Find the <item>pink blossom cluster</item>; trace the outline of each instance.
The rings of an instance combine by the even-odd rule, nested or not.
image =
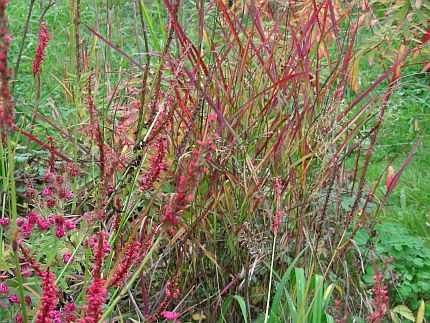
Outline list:
[[[160,178],[161,174],[166,168],[167,163],[165,158],[167,150],[167,138],[163,136],[159,136],[157,141],[153,145],[157,152],[150,158],[150,167],[143,172],[143,176],[140,182],[140,187],[142,191],[150,190],[153,186],[156,181]]]
[[[164,214],[161,218],[162,222],[169,227],[173,227],[177,225],[180,217],[189,204],[194,198],[193,192],[197,184],[200,175],[208,172],[206,165],[211,159],[211,153],[215,150],[214,137],[210,136],[203,141],[198,140],[197,142],[198,148],[193,148],[191,158],[184,173],[180,175],[176,190],[176,194],[172,195],[169,201]],[[168,234],[173,234],[174,232],[172,228],[168,229]]]
[[[118,123],[115,127],[115,131],[117,147],[121,149],[126,146],[133,145],[134,143],[133,127],[138,117],[138,113],[140,105],[140,101],[134,99],[129,105],[123,106],[119,106],[115,107],[115,111],[120,117]]]
[[[13,294],[8,297],[8,299],[9,303],[13,305],[20,305],[20,301],[19,297],[15,294]]]
[[[67,162],[65,169],[66,169],[66,173],[71,177],[78,177],[80,175],[80,171],[79,167],[75,164],[71,162],[69,162],[68,164]]]
[[[132,265],[136,263],[139,259],[139,255],[141,254],[142,244],[138,241],[133,242],[126,250],[124,259],[118,268],[110,281],[109,285],[114,286],[119,286],[123,285],[125,279],[128,278],[128,273]]]
[[[373,298],[372,303],[373,301],[374,310],[370,311],[370,315],[369,322],[379,322],[385,315],[388,310],[389,299],[388,292],[388,287],[384,283],[385,278],[383,273],[378,273],[371,278],[374,282],[372,290],[373,294]]]
[[[69,182],[66,176],[59,174],[55,174],[49,171],[45,171],[43,179],[46,183],[46,187],[42,190],[41,194],[45,202],[41,204],[41,207],[46,207],[50,209],[54,208],[60,201],[66,201],[66,200],[74,197],[73,192],[68,188]]]
[[[180,313],[176,312],[168,311],[162,311],[161,314],[165,319],[169,321],[173,321],[179,318],[180,317]]]
[[[35,76],[39,74],[40,72],[41,65],[45,57],[46,53],[46,48],[51,37],[48,30],[46,26],[46,22],[41,22],[39,30],[39,42],[37,48],[35,57],[33,61],[33,75]]]
[[[100,231],[100,232],[93,234],[90,240],[90,247],[92,250],[97,252],[96,255],[100,258],[104,258],[107,252],[108,253],[109,253],[111,249],[109,243],[108,244],[109,235],[108,233],[104,231]]]
[[[58,302],[57,293],[57,287],[54,283],[56,278],[54,274],[48,270],[38,271],[38,275],[42,282],[42,295],[38,312],[36,319],[36,323],[51,323],[52,316],[54,311],[56,311],[56,307]]]
[[[103,311],[102,307],[105,302],[105,296],[107,292],[106,288],[104,287],[105,283],[104,279],[100,277],[95,277],[93,281],[90,283],[90,287],[87,290],[87,301],[83,307],[85,314],[83,322],[90,323],[98,323],[100,318]]]
[[[58,296],[58,288],[55,284],[56,277],[49,269],[41,270],[41,265],[35,262],[35,261],[30,255],[30,251],[21,245],[19,247],[22,252],[23,258],[21,261],[28,262],[21,265],[21,273],[23,277],[28,277],[32,275],[33,270],[42,282],[42,295],[40,299],[40,304],[37,310],[35,319],[35,323],[76,322],[76,315],[77,307],[72,303],[67,303],[59,312],[57,305],[59,301]],[[21,299],[15,294],[11,294],[7,297],[10,306],[16,306],[21,303]],[[0,283],[0,294],[9,294],[9,287],[4,283]],[[25,295],[24,299],[27,306],[32,306],[32,301],[30,295]],[[19,313],[15,318],[15,322],[24,322],[22,317]],[[0,305],[8,310],[8,306],[0,301]]]
[[[175,280],[171,280],[166,283],[165,292],[165,296],[162,302],[161,302],[157,311],[155,314],[146,316],[145,319],[149,322],[157,321],[157,320],[160,315],[164,317],[165,319],[170,320],[175,320],[180,317],[180,313],[169,311],[165,311],[170,304],[171,300],[176,299],[180,296],[180,292],[178,288]]]
[[[33,185],[33,181],[30,179],[25,187],[25,197],[27,201],[32,201],[38,204],[40,209],[46,208],[51,209],[61,205],[61,202],[65,202],[69,199],[74,197],[73,193],[69,188],[69,177],[74,177],[78,176],[80,172],[78,167],[71,163],[70,163],[65,166],[66,172],[65,174],[55,173],[55,165],[50,165],[50,170],[46,170],[42,179],[46,184],[44,188],[40,193],[40,199],[38,190]],[[51,164],[55,164],[55,160],[49,163]]]
[[[7,28],[6,7],[8,3],[8,0],[0,0],[0,79],[1,83],[0,88],[0,129],[7,129],[13,127],[13,116],[14,118],[13,104],[11,101],[11,95],[9,89],[9,80],[11,75],[11,71],[8,67],[8,54],[9,48],[11,41],[11,37],[7,33]]]
[[[33,273],[33,269],[32,269],[31,265],[27,264],[24,264],[20,266],[20,269],[22,277],[31,277]]]
[[[62,312],[63,322],[69,323],[70,322],[76,322],[77,318],[76,314],[77,308],[75,304],[68,302],[63,308],[61,312]]]
[[[5,227],[9,225],[10,223],[10,219],[8,218],[1,218],[0,221],[0,226]]]
[[[21,234],[23,238],[29,238],[32,232],[33,228],[37,226],[38,230],[44,231],[48,230],[52,225],[55,229],[55,233],[58,238],[64,237],[66,233],[66,229],[68,231],[75,229],[76,225],[73,221],[69,220],[65,220],[64,216],[60,215],[50,216],[46,219],[40,216],[34,212],[30,212],[26,218],[17,218],[17,225]],[[1,221],[4,222],[10,223],[7,221]],[[1,219],[4,220],[9,220],[7,219]]]
[[[8,294],[9,292],[9,287],[4,283],[0,283],[0,294]]]
[[[49,316],[51,320],[50,322],[55,323],[62,323],[62,315],[60,311],[56,310],[55,311],[51,311],[49,314]]]
[[[110,253],[110,247],[108,241],[108,236],[107,232],[101,231],[92,236],[90,243],[91,248],[95,254],[95,260],[94,258],[95,267],[93,271],[93,280],[87,289],[87,303],[83,306],[84,316],[84,322],[91,323],[97,323],[99,320],[103,311],[102,307],[105,302],[105,296],[107,292],[105,285],[105,279],[101,277],[101,271],[104,258],[109,251]]]
[[[389,305],[388,286],[384,283],[385,279],[385,273],[388,269],[388,265],[395,260],[392,256],[386,264],[385,262],[383,270],[379,270],[376,264],[376,260],[373,260],[373,266],[375,271],[375,275],[371,278],[374,282],[372,290],[373,296],[372,298],[373,308],[370,312],[369,322],[381,322],[382,319],[389,310]]]
[[[76,260],[74,259],[76,258],[72,257],[72,253],[68,252],[67,252],[63,254],[62,258],[64,263],[66,263],[70,261],[73,262]]]
[[[8,304],[3,303],[5,302],[0,301],[0,306],[2,306],[5,310],[12,311],[14,310],[9,307],[18,306],[21,304],[21,300],[19,296],[15,293],[9,294],[10,290],[9,286],[4,282],[0,282],[0,295],[7,295],[7,302]],[[28,306],[31,305],[32,301],[31,297],[29,295],[25,295],[24,298],[25,302]],[[18,320],[19,322],[19,318],[18,316]]]

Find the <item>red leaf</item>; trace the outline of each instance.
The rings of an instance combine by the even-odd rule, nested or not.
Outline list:
[[[388,171],[388,173],[386,177],[386,189],[388,190],[392,183],[395,176],[395,172],[393,167],[391,166],[389,166]]]
[[[421,41],[422,44],[426,43],[430,38],[430,29],[428,29],[422,38]]]

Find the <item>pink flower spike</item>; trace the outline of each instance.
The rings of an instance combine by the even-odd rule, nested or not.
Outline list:
[[[50,312],[55,311],[58,302],[57,293],[58,288],[54,283],[56,279],[55,275],[48,270],[41,271],[38,275],[42,282],[42,296],[40,300],[40,305],[38,309],[38,312],[36,320],[37,323],[42,322],[51,322],[50,317]]]
[[[172,321],[175,320],[180,317],[180,314],[177,312],[168,311],[165,311],[161,312],[161,313],[165,319]]]
[[[46,55],[46,47],[51,37],[47,28],[46,27],[46,22],[41,22],[39,32],[39,43],[37,48],[35,57],[33,63],[33,75],[35,76],[39,74],[40,72],[41,65]]]

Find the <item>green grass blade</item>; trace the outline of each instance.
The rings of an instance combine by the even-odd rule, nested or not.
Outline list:
[[[325,311],[329,303],[331,296],[331,295],[333,291],[336,286],[335,284],[330,284],[326,290],[324,294],[322,306],[322,311]]]
[[[223,323],[223,318],[226,312],[230,306],[234,298],[238,303],[241,309],[242,314],[243,318],[243,322],[247,323],[248,322],[247,317],[247,313],[245,300],[240,296],[238,295],[231,296],[233,295],[229,295],[224,302],[221,311],[221,316],[219,320],[219,323]]]
[[[323,277],[320,275],[315,275],[315,290],[314,301],[312,305],[312,321],[313,323],[317,323],[321,322],[321,316],[323,312],[322,306],[323,304]]]
[[[324,315],[326,315],[326,319],[327,323],[333,323],[335,322],[333,317],[331,315],[327,314]]]
[[[270,311],[270,315],[268,323],[269,322],[275,322],[270,319],[270,317],[274,317],[274,315],[277,315],[278,311],[279,304],[281,303],[281,298],[292,270],[300,257],[302,256],[306,249],[305,249],[300,252],[292,262],[285,272],[278,286],[277,287],[277,291],[273,299],[272,304]]]
[[[140,0],[141,8],[145,21],[151,33],[151,35],[155,48],[156,46],[157,51],[161,51],[161,46],[159,42],[156,34],[151,20],[149,16],[145,6],[144,1]]]
[[[295,270],[296,282],[296,289],[297,287],[296,294],[296,298],[297,308],[300,309],[300,312],[303,312],[303,310],[306,306],[306,279],[304,273],[304,269],[302,268],[296,268]]]
[[[286,292],[286,296],[289,308],[289,313],[291,317],[291,321],[294,322],[298,322],[298,317],[297,308],[292,298],[288,292],[287,290]]]

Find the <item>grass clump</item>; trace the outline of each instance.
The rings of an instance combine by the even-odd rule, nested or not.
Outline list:
[[[14,64],[14,73],[2,75],[6,92],[2,92],[3,112],[9,123],[2,123],[1,174],[3,187],[1,197],[1,319],[7,321],[68,322],[194,320],[319,322],[358,318],[379,322],[404,301],[415,311],[423,294],[407,295],[389,288],[385,273],[398,262],[386,262],[396,251],[388,248],[383,224],[396,212],[412,202],[414,193],[403,185],[410,180],[408,164],[419,163],[427,140],[425,112],[417,106],[400,115],[402,92],[413,102],[425,95],[405,81],[411,79],[425,87],[425,76],[402,78],[405,73],[424,62],[427,52],[422,16],[428,8],[337,2],[326,0],[285,3],[252,1],[232,6],[229,2],[135,1],[72,1],[65,3],[31,1],[29,5],[8,4],[9,32],[23,37],[20,44],[15,37],[6,58]],[[417,235],[422,219],[408,213],[401,222]],[[375,248],[370,244],[378,239],[370,236],[376,227],[380,240]],[[406,13],[408,25],[397,22]],[[407,139],[404,146],[397,145],[398,137]],[[369,43],[362,42],[362,35],[369,35]],[[390,29],[397,25],[399,36]],[[405,134],[406,123],[413,128]],[[374,275],[366,279],[370,267]]]

